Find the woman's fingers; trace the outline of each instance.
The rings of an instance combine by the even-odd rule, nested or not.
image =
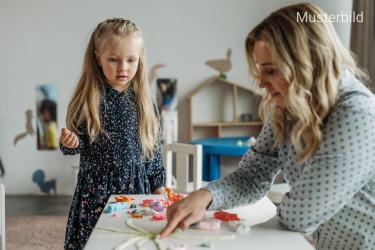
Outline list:
[[[178,226],[181,221],[186,217],[186,215],[183,209],[182,210],[180,206],[174,206],[179,204],[177,203],[167,209],[167,212],[168,222],[166,226],[160,234],[161,237],[164,237],[168,235],[174,231]]]

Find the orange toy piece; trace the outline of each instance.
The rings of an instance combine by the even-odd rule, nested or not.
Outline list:
[[[130,202],[134,200],[134,198],[127,196],[123,195],[119,195],[115,197],[116,202]]]
[[[142,214],[130,214],[132,218],[141,218],[139,219],[143,218],[143,215]]]
[[[214,217],[217,219],[224,221],[240,221],[240,219],[237,214],[233,214],[223,211],[218,211],[214,213]]]
[[[184,197],[184,195],[177,193],[174,192],[172,188],[165,188],[165,190],[167,193],[167,195],[168,199],[174,203],[175,202],[177,202],[183,199]]]

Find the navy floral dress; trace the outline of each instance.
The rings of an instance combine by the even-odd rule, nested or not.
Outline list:
[[[84,133],[79,134],[79,147],[75,149],[69,149],[60,144],[61,151],[66,155],[80,154],[80,167],[76,189],[74,194],[67,225],[65,243],[65,249],[82,249],[87,241],[108,199],[111,194],[148,194],[165,185],[165,174],[162,162],[160,139],[153,157],[148,161],[143,160],[142,149],[139,133],[139,111],[133,88],[129,87],[125,92],[118,92],[109,85],[105,84],[100,105],[101,122],[107,135],[101,134],[91,145],[83,124],[80,130]]]

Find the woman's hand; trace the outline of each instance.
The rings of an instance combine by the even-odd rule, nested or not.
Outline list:
[[[211,194],[208,190],[204,189],[200,189],[192,193],[182,200],[174,204],[167,209],[167,214],[168,222],[166,226],[160,234],[161,238],[167,236],[172,232],[178,227],[182,229],[186,229],[188,227],[192,224],[197,222],[202,219],[205,213],[208,206],[212,200]]]
[[[64,146],[68,148],[73,149],[77,148],[79,145],[79,141],[77,135],[73,132],[72,132],[65,128],[62,128],[61,130],[60,141]]]
[[[165,188],[163,187],[161,187],[157,189],[154,191],[154,194],[163,194],[165,192]]]

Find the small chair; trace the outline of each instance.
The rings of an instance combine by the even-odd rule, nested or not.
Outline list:
[[[4,185],[0,184],[0,250],[5,250],[5,189]]]
[[[202,145],[198,145],[179,143],[165,143],[164,146],[164,165],[166,169],[166,186],[175,188],[177,192],[182,193],[188,193],[198,189],[202,187]],[[193,183],[189,183],[189,155],[193,156]],[[172,171],[173,157],[173,153],[177,154],[176,155],[176,179],[177,185],[173,185],[173,175]]]

